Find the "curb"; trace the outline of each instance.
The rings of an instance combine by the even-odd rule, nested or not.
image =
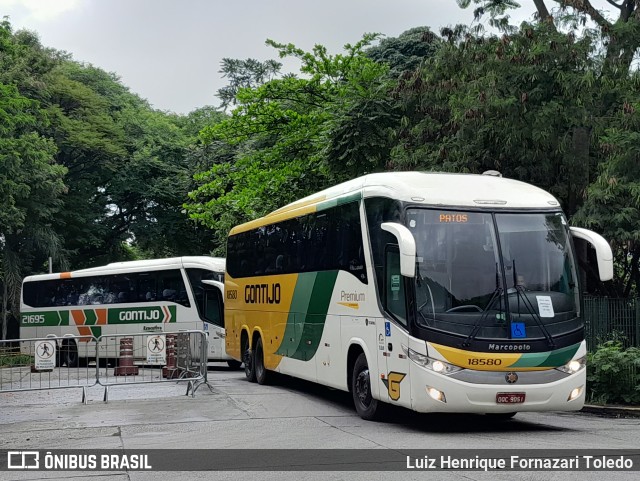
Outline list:
[[[640,407],[624,406],[608,406],[590,405],[586,405],[582,408],[581,412],[613,417],[624,418],[628,417],[631,418],[640,417]]]

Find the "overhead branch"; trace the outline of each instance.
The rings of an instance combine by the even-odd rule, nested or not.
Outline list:
[[[561,0],[560,3],[566,6],[571,7],[578,12],[588,15],[594,22],[602,28],[604,32],[608,32],[611,29],[612,25],[599,11],[592,6],[589,0]]]
[[[545,4],[544,0],[533,0],[533,1],[535,5],[539,16],[541,20],[546,21],[553,22],[553,18],[550,13]]]
[[[553,16],[550,13],[546,6],[544,0],[533,0],[537,10],[541,22],[546,22],[553,30],[553,31],[557,32]]]
[[[616,8],[622,10],[623,6],[623,4],[626,2],[624,1],[620,4],[619,4],[612,0],[606,0],[607,2]]]

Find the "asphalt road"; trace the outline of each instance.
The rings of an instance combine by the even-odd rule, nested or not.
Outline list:
[[[209,369],[212,392],[202,385],[194,398],[185,395],[186,384],[138,385],[112,387],[109,392],[109,403],[103,403],[103,387],[88,388],[88,405],[82,405],[80,389],[11,393],[0,393],[0,449],[161,449],[280,448],[336,449],[503,449],[507,452],[514,449],[640,449],[640,418],[614,418],[582,413],[522,413],[511,420],[498,422],[483,415],[423,415],[395,409],[384,423],[363,421],[355,413],[348,394],[290,378],[279,377],[275,385],[265,386],[248,383],[242,371],[234,371],[219,365]],[[1,472],[0,479],[97,479],[135,480],[180,479],[332,480],[337,479],[427,479],[488,480],[598,479],[617,480],[637,479],[637,473],[567,472],[390,472],[192,472],[170,473],[122,471],[109,473],[19,472]]]

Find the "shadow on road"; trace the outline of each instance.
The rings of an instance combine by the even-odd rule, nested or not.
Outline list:
[[[518,418],[526,414],[517,415],[510,419],[503,419],[481,414],[417,413],[407,409],[394,406],[387,406],[384,421],[377,421],[386,424],[396,424],[415,431],[429,433],[472,433],[485,432],[489,433],[530,432],[569,432],[573,429],[528,421]],[[314,383],[282,375],[274,376],[272,385],[302,396],[311,397],[339,408],[351,410],[356,415],[350,393],[333,389]]]

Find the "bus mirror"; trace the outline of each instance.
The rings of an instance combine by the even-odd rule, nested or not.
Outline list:
[[[202,280],[201,282],[204,284],[214,286],[218,288],[223,295],[224,293],[224,283],[218,281],[212,280]]]
[[[381,224],[381,228],[385,231],[389,232],[395,236],[398,242],[400,253],[400,271],[403,276],[412,278],[415,277],[416,251],[416,246],[414,237],[409,229],[402,224],[389,222]]]
[[[599,277],[601,281],[607,281],[613,279],[613,256],[611,248],[608,243],[603,237],[596,233],[587,229],[575,227],[571,227],[570,230],[573,237],[587,241],[595,249],[598,266]]]

